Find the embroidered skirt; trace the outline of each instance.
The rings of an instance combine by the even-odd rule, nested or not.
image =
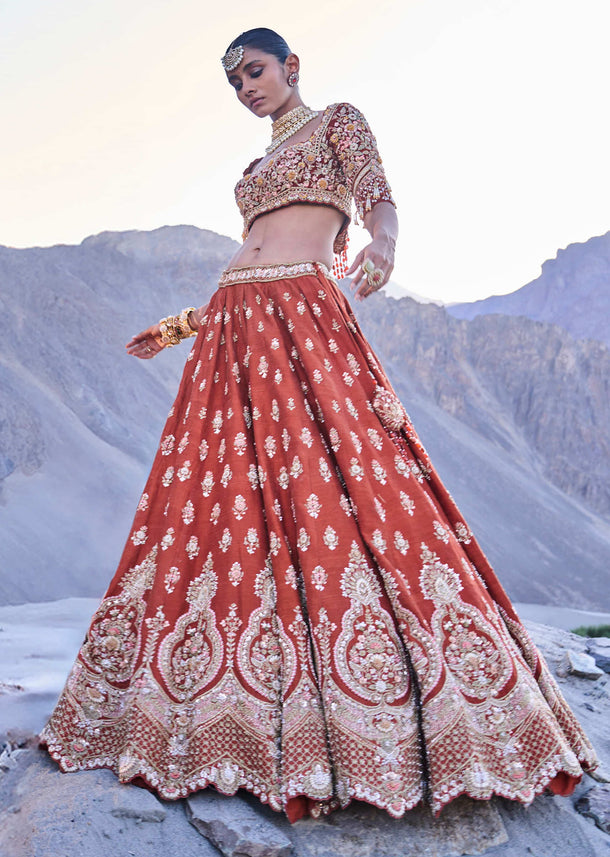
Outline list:
[[[484,800],[494,793],[527,803],[546,787],[568,794],[585,770],[595,766],[595,754],[423,448],[344,298],[321,264],[309,263],[227,271],[221,278],[191,352],[118,569],[96,613],[57,706],[41,737],[64,771],[108,766],[124,781],[144,782],[165,798],[178,798],[209,785],[228,795],[243,787],[292,819],[346,805],[354,798],[369,802],[398,817],[424,799],[436,810],[462,793]]]

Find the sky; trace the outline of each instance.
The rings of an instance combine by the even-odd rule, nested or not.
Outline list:
[[[86,236],[108,230],[153,229],[166,224],[191,224],[239,239],[242,229],[232,190],[247,163],[262,153],[270,138],[270,119],[259,120],[238,102],[218,61],[230,41],[243,30],[264,25],[280,31],[301,59],[301,95],[307,105],[320,109],[332,102],[348,101],[360,108],[373,128],[399,210],[400,233],[393,279],[409,291],[451,302],[513,291],[538,276],[541,264],[566,246],[610,230],[609,0],[365,0],[265,0],[220,4],[197,0],[0,0],[0,244],[17,247],[79,244]],[[352,226],[351,256],[365,243],[366,233]]]

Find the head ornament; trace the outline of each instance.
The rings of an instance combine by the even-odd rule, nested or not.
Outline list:
[[[244,51],[243,45],[239,45],[229,49],[222,58],[221,62],[226,72],[230,72],[237,68],[243,59]]]

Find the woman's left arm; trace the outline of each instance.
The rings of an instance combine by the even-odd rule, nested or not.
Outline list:
[[[372,209],[365,214],[364,225],[373,240],[358,253],[346,276],[356,272],[351,283],[351,289],[355,291],[355,299],[362,300],[385,285],[389,279],[394,266],[395,247],[398,234],[398,221],[394,205],[386,201],[379,201]],[[380,272],[373,277],[374,283],[369,282],[366,271],[362,268],[365,264],[372,271]]]

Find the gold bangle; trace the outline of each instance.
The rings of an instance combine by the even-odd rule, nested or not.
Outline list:
[[[189,307],[181,311],[180,315],[163,318],[159,321],[161,343],[167,347],[172,347],[178,344],[184,339],[192,337],[197,335],[197,331],[192,328],[188,320],[189,313],[195,311],[195,307]]]
[[[182,338],[189,338],[197,335],[197,330],[192,327],[189,321],[188,317],[190,313],[195,311],[195,307],[189,307],[182,310],[180,314],[176,318],[176,326]]]

